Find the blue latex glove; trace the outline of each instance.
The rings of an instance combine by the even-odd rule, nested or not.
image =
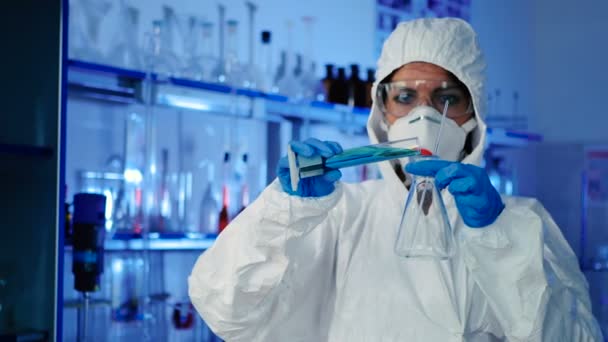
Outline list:
[[[407,164],[406,171],[412,174],[423,176],[434,176],[438,189],[442,189],[447,186],[450,193],[454,196],[456,205],[466,225],[473,228],[481,228],[492,224],[504,209],[504,205],[499,194],[492,185],[487,174],[484,169],[473,165],[435,159],[437,160],[424,160]]]
[[[286,155],[279,160],[277,170],[277,174],[283,189],[287,194],[303,197],[320,197],[325,196],[333,192],[335,188],[335,182],[340,179],[342,175],[339,170],[332,170],[328,171],[322,175],[299,179],[298,190],[294,192],[291,187],[291,183],[288,159]],[[320,156],[327,158],[342,152],[342,148],[338,143],[329,141],[324,142],[313,138],[309,138],[303,142],[295,141],[290,142],[292,150],[297,154],[306,157]]]

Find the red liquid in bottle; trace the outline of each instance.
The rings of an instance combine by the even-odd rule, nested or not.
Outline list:
[[[230,221],[229,212],[228,214],[229,200],[229,191],[227,185],[223,184],[222,195],[223,193],[222,207],[219,216],[219,233],[221,233],[228,225]]]

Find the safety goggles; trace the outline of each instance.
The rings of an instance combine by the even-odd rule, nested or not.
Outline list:
[[[453,81],[439,80],[404,80],[400,81],[379,84],[376,95],[377,104],[380,110],[386,115],[392,115],[397,117],[401,117],[405,116],[414,108],[421,105],[433,106],[438,112],[442,113],[447,103],[448,106],[446,115],[451,118],[454,118],[473,113],[473,108],[469,94],[462,84],[457,83]]]

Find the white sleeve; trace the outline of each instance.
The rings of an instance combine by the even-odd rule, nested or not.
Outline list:
[[[333,273],[337,232],[331,212],[342,196],[342,185],[338,183],[335,191],[330,195],[320,198],[303,198],[287,195],[283,191],[276,180],[222,232],[213,246],[199,257],[189,278],[189,295],[196,309],[215,333],[228,341],[264,341],[280,339],[278,331],[288,331],[295,336],[310,336],[309,340],[318,339],[323,332],[323,316],[334,293],[335,283]]]
[[[505,209],[493,224],[483,229],[462,228],[458,236],[462,247],[464,260],[471,272],[473,277],[485,295],[502,331],[509,341],[603,341],[601,331],[596,321],[592,315],[587,283],[579,267],[576,256],[563,237],[559,229],[544,208],[535,200],[518,200],[510,198],[505,200]]]

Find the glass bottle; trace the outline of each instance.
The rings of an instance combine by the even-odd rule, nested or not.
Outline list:
[[[230,152],[225,152],[224,157],[224,171],[222,189],[222,206],[219,215],[219,219],[218,230],[220,234],[230,222],[230,215],[229,211],[230,207],[230,187],[229,183],[230,171]]]
[[[111,8],[111,2],[106,0],[75,0],[70,2],[70,23],[69,27],[70,43],[70,58],[83,60],[96,63],[104,63],[106,59],[102,51],[102,47],[100,43],[101,30],[102,22]]]
[[[272,92],[275,93],[283,93],[282,88],[281,90],[280,85],[287,74],[287,51],[283,50],[280,55],[280,60],[275,73],[273,80],[273,85]]]
[[[261,45],[259,51],[260,51],[258,80],[257,83],[258,89],[264,92],[271,92],[272,90],[273,80],[272,75],[273,77],[272,48],[271,42],[272,40],[272,36],[270,31],[262,31],[261,36]]]
[[[168,168],[168,160],[169,158],[168,149],[164,148],[161,153],[160,183],[157,192],[159,206],[159,210],[154,219],[151,228],[152,231],[161,232],[166,232],[172,230],[171,224],[172,210],[173,208],[170,188],[170,182]]]
[[[220,82],[225,83],[231,86],[238,87],[244,86],[244,78],[242,72],[242,67],[239,59],[237,47],[238,37],[238,30],[239,22],[236,20],[228,20],[226,23],[226,48],[224,60],[224,79],[220,78]]]
[[[211,82],[216,82],[218,76],[213,73],[218,70],[218,61],[217,52],[214,47],[213,34],[213,23],[206,21],[201,21],[201,39],[200,60],[200,64],[202,71],[201,80]]]
[[[313,42],[313,33],[315,18],[311,16],[305,16],[301,18],[303,23],[305,36],[304,41],[304,50],[301,58],[302,70],[302,74],[300,78],[300,92],[302,97],[307,100],[315,100],[317,91],[316,64],[314,61]]]
[[[359,65],[355,64],[350,65],[351,71],[350,77],[348,81],[348,90],[349,94],[348,102],[349,106],[364,107],[365,95],[365,85],[363,81],[359,77]]]
[[[374,69],[367,69],[367,78],[365,82],[365,98],[364,107],[370,108],[372,105],[373,100],[372,93],[373,84],[375,80],[375,73]]]
[[[329,102],[341,104],[348,104],[349,93],[348,90],[348,82],[346,76],[345,68],[341,67],[338,70],[337,78],[332,82],[331,87],[329,93]]]
[[[329,98],[331,86],[334,80],[334,65],[332,64],[326,64],[325,67],[325,72],[326,70],[325,76],[321,81],[323,89],[323,92],[317,96],[317,100],[329,102]]]
[[[137,35],[139,31],[139,20],[140,14],[139,9],[127,5],[125,0],[121,0],[119,5],[120,7],[118,31],[113,39],[113,45],[110,50],[110,54],[108,58],[110,63],[128,69],[143,70],[143,62],[141,58],[141,53]]]
[[[217,234],[219,226],[219,213],[220,209],[214,184],[216,183],[215,174],[213,165],[208,161],[205,168],[207,171],[207,186],[203,194],[199,211],[199,232],[206,234]]]
[[[242,156],[241,169],[242,167],[240,178],[240,191],[239,195],[240,197],[238,213],[242,212],[249,204],[249,195],[248,180],[247,176],[248,172],[248,153],[244,153]]]
[[[166,25],[162,20],[154,20],[152,26],[152,30],[148,44],[147,53],[147,68],[151,74],[155,74],[158,80],[165,80],[174,75],[177,67],[177,58],[172,51],[170,35],[165,29]]]
[[[219,218],[218,233],[221,233],[228,225],[230,221],[229,208],[229,189],[227,184],[224,184],[222,190],[222,207],[219,214]]]
[[[198,51],[198,45],[199,41],[198,37],[199,25],[198,20],[195,16],[190,16],[185,19],[186,23],[182,33],[184,42],[183,43],[184,49],[183,62],[183,66],[179,76],[182,77],[194,80],[202,80],[203,76],[203,68],[201,65],[201,60]]]

